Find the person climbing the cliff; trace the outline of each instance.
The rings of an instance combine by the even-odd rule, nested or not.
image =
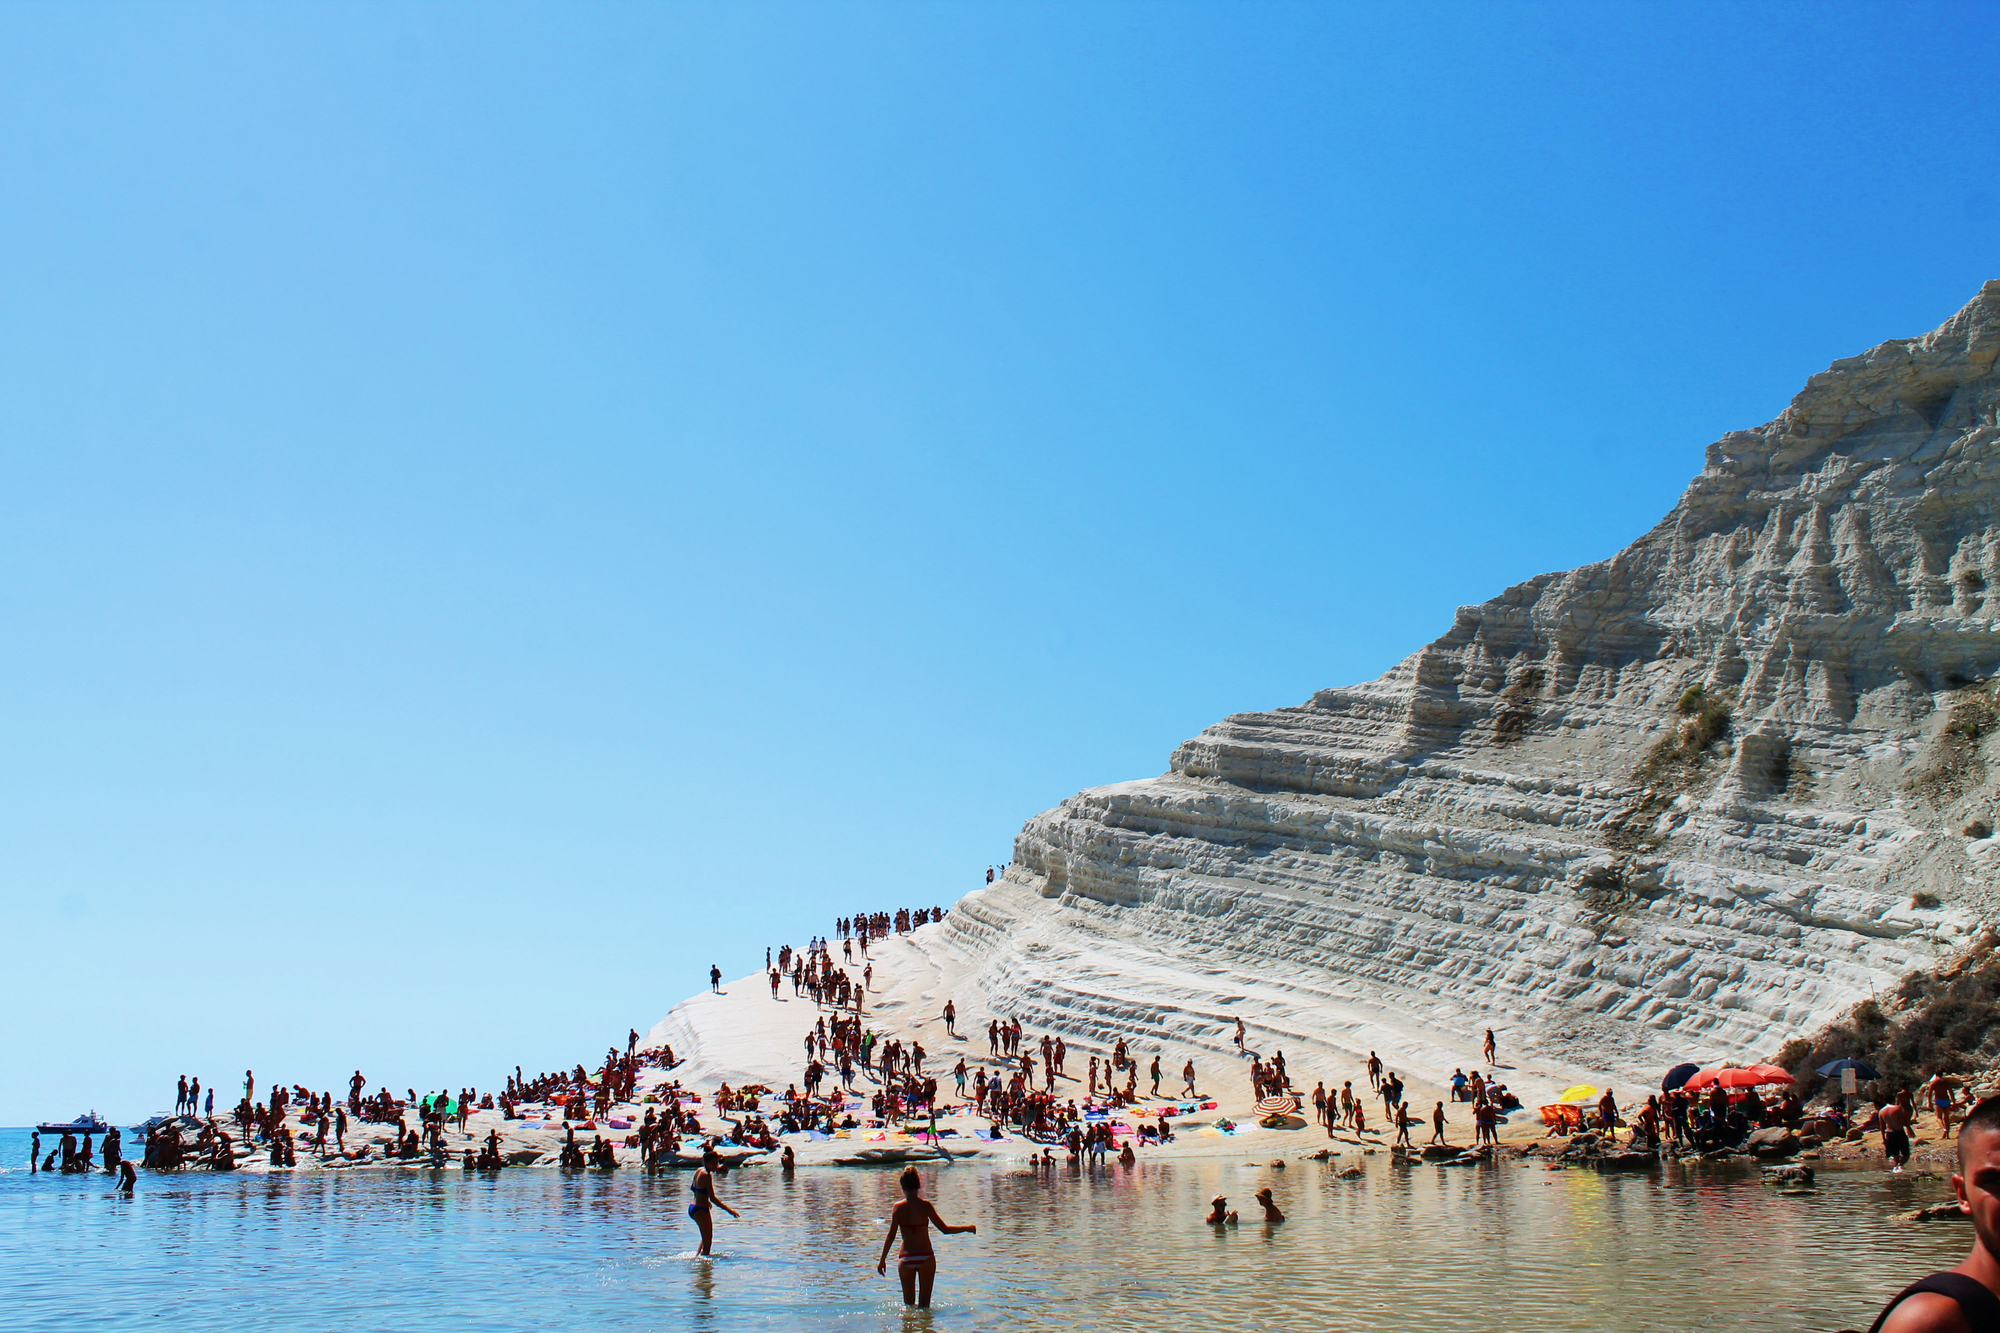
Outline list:
[[[1958,1171],[1950,1178],[1959,1209],[1971,1218],[1976,1236],[1967,1259],[1955,1268],[1932,1274],[1907,1287],[1888,1302],[1870,1329],[1870,1333],[1986,1333],[2000,1328],[2000,1254],[2000,1098],[1988,1098],[1975,1105],[1961,1122],[1957,1142]]]
[[[1235,1023],[1234,1043],[1241,1055],[1246,1052],[1247,1031],[1244,1020],[1238,1017]]]
[[[928,1230],[933,1224],[943,1234],[977,1234],[976,1224],[956,1226],[947,1224],[930,1201],[921,1197],[922,1179],[914,1167],[905,1169],[898,1181],[905,1197],[893,1208],[878,1262],[878,1273],[885,1274],[888,1252],[900,1234],[902,1241],[898,1264],[898,1274],[906,1306],[925,1308],[929,1306],[937,1268],[936,1258]]]

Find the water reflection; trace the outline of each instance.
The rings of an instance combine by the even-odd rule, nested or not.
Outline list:
[[[717,1259],[696,1260],[683,1176],[357,1172],[288,1177],[143,1176],[137,1197],[124,1200],[100,1180],[0,1173],[0,1259],[10,1277],[0,1327],[130,1327],[225,1328],[249,1318],[325,1326],[471,1331],[562,1328],[744,1330],[1381,1328],[1416,1333],[1526,1326],[1541,1330],[1828,1329],[1866,1325],[1879,1301],[1911,1276],[1957,1260],[1969,1238],[1956,1227],[1887,1224],[1887,1213],[1945,1195],[1944,1181],[1829,1173],[1814,1194],[1779,1194],[1750,1171],[1706,1168],[1627,1178],[1521,1166],[1401,1169],[1376,1156],[1360,1179],[1342,1180],[1325,1164],[1151,1163],[1098,1173],[959,1166],[926,1173],[944,1214],[981,1224],[978,1237],[941,1237],[937,1310],[906,1314],[893,1279],[873,1271],[896,1192],[894,1171],[738,1171],[723,1186],[746,1219],[718,1218]],[[1201,1225],[1208,1199],[1221,1192],[1248,1218],[1236,1229]],[[1268,1183],[1289,1221],[1265,1226],[1251,1196]]]

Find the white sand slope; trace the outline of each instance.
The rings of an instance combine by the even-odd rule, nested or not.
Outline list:
[[[1266,1057],[1282,1049],[1295,1084],[1307,1093],[1322,1079],[1332,1091],[1350,1079],[1364,1095],[1368,1090],[1365,1063],[1371,1049],[1405,1080],[1413,1115],[1445,1097],[1453,1069],[1497,1074],[1532,1108],[1562,1087],[1595,1078],[1591,1070],[1544,1064],[1522,1069],[1494,1068],[1477,1064],[1483,1028],[1454,1033],[1438,1015],[1404,1014],[1354,998],[1320,1007],[1275,979],[1261,987],[1221,995],[1202,989],[1199,962],[1150,954],[1139,942],[1104,941],[1101,951],[1083,952],[1017,938],[1015,952],[1060,968],[1071,991],[1097,989],[1103,1012],[1095,1023],[1038,1025],[1016,1002],[997,1007],[983,985],[990,956],[961,947],[962,935],[935,923],[873,945],[874,988],[865,1001],[864,1020],[875,1031],[922,1043],[949,1100],[954,1063],[1000,1068],[989,1052],[985,1027],[990,1019],[1021,1014],[1030,1044],[1045,1033],[1062,1036],[1071,1049],[1059,1089],[1082,1100],[1089,1056],[1109,1057],[1113,1040],[1124,1035],[1141,1065],[1140,1094],[1151,1092],[1144,1071],[1156,1054],[1162,1063],[1161,1093],[1179,1095],[1183,1063],[1195,1061],[1198,1093],[1219,1103],[1218,1110],[1190,1120],[1250,1119],[1249,1061],[1232,1046],[1235,1016],[1245,1017],[1251,1050]],[[803,1076],[803,1036],[824,1010],[783,983],[775,1002],[764,977],[754,974],[679,1003],[646,1037],[645,1046],[669,1044],[681,1063],[670,1076],[706,1094],[721,1084],[763,1083],[782,1090]],[[1312,1149],[1328,1144],[1323,1131],[1315,1128],[1223,1137],[1184,1134],[1173,1155],[1231,1155]],[[1015,890],[1004,882],[964,900],[959,910],[995,911]],[[946,1036],[941,1011],[948,998],[956,1004],[959,1037]],[[1469,1139],[1469,1109],[1447,1105],[1460,1139]],[[805,1161],[853,1150],[848,1144],[805,1156]],[[1017,1141],[997,1155],[1024,1155],[1031,1145]],[[1534,1117],[1513,1116],[1516,1135]]]

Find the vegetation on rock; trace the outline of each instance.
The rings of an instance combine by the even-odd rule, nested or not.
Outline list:
[[[1990,682],[1966,686],[1953,693],[1945,726],[1931,745],[1928,763],[1908,779],[1908,788],[1940,809],[1949,805],[1985,777],[1985,764],[1980,752],[1980,742],[2000,725],[2000,707],[1996,707]]]
[[[1873,998],[1854,1007],[1843,1021],[1827,1027],[1813,1038],[1789,1041],[1773,1060],[1809,1089],[1820,1081],[1814,1070],[1832,1061],[1850,1056],[1872,1065],[1881,1077],[1875,1089],[1884,1095],[1901,1086],[1914,1087],[1935,1072],[1966,1073],[2000,1063],[2000,947],[2000,940],[1989,933],[1973,950],[1947,969],[1908,975],[1887,1007]]]

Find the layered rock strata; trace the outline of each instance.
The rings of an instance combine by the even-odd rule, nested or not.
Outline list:
[[[1236,1016],[1282,1047],[1384,1056],[1433,1078],[1470,1063],[1483,1028],[1548,1081],[1591,1072],[1653,1082],[1668,1063],[1760,1057],[1966,943],[1996,911],[1993,840],[1966,837],[1995,821],[1984,751],[1996,716],[1987,682],[2000,667],[2000,281],[1931,334],[1885,343],[1814,376],[1777,420],[1721,438],[1679,504],[1654,529],[1611,559],[1531,580],[1458,614],[1450,630],[1375,682],[1323,691],[1301,706],[1233,716],[1180,746],[1164,776],[1086,791],[1027,822],[1003,880],[966,898],[926,945],[960,978],[961,998],[1088,1042],[1136,1033],[1219,1051]]]

